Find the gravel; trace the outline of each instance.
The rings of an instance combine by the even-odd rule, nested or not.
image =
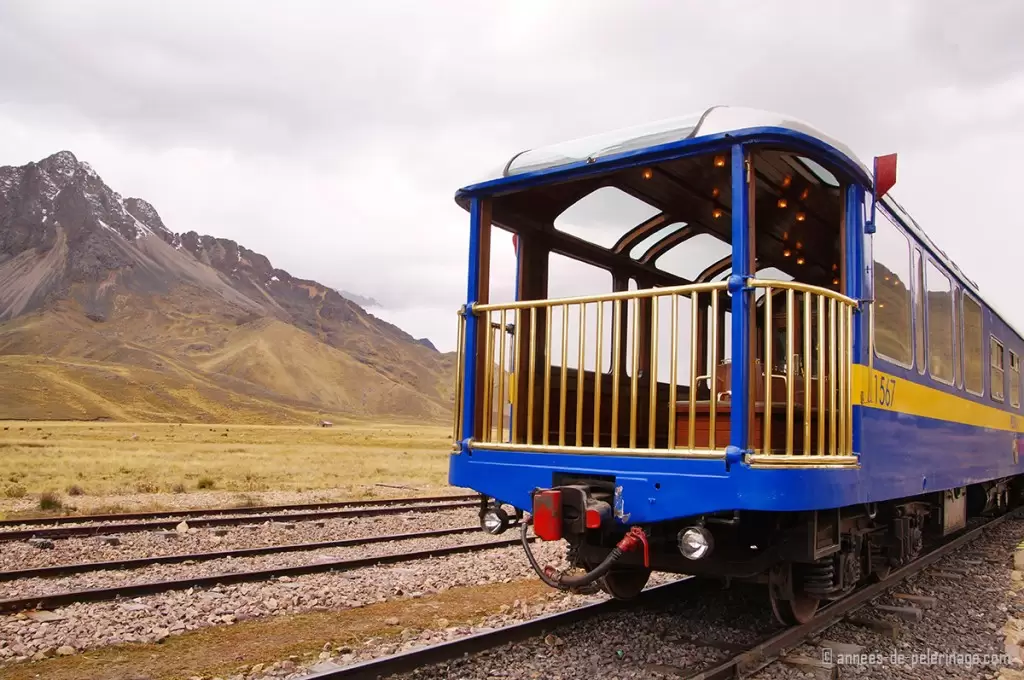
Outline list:
[[[393,553],[429,550],[449,546],[505,540],[509,536],[494,537],[479,531],[451,536],[397,541],[358,546],[333,548],[310,551],[279,553],[249,557],[227,558],[190,563],[158,564],[137,569],[96,571],[54,578],[32,578],[0,583],[0,599],[34,597],[70,591],[117,587],[162,581],[203,577],[257,570],[312,564],[320,562],[381,556]]]
[[[925,610],[922,621],[914,623],[901,622],[895,615],[866,606],[857,612],[856,617],[879,619],[899,623],[901,628],[894,639],[845,622],[835,625],[793,653],[822,660],[824,640],[860,645],[859,658],[833,656],[833,662],[841,661],[843,678],[903,678],[910,680],[933,678],[995,678],[1002,667],[1011,667],[1011,662],[1003,656],[1005,641],[1003,629],[1009,615],[1024,619],[1024,593],[1011,591],[1012,554],[1024,535],[1024,520],[1008,520],[978,540],[894,588],[874,601],[873,605],[909,606],[894,596],[897,592],[936,597],[936,608]],[[757,675],[757,680],[776,680],[805,677],[806,669],[777,662]],[[948,578],[937,574],[949,568],[968,571],[970,575]]]
[[[420,669],[408,679],[452,678],[459,679],[556,677],[561,679],[685,677],[729,658],[732,644],[749,645],[781,629],[772,619],[762,586],[740,586],[724,592],[708,582],[700,593],[662,607],[609,614],[570,626],[545,636],[451,662]],[[1024,520],[1009,520],[975,542],[898,586],[857,612],[857,616],[900,622],[896,616],[873,609],[875,605],[908,606],[893,595],[899,593],[936,596],[937,607],[926,611],[920,623],[902,623],[896,640],[847,623],[836,624],[791,654],[822,660],[822,642],[829,640],[862,646],[862,653],[877,655],[874,665],[843,665],[842,677],[869,678],[997,678],[998,669],[1011,664],[1000,656],[1004,650],[1003,628],[1009,614],[1024,619],[1024,592],[1011,592],[1012,551],[1024,536]],[[546,604],[519,607],[486,620],[480,627],[404,632],[401,640],[369,640],[357,649],[325,650],[315,665],[298,668],[273,664],[259,673],[242,676],[248,679],[302,678],[315,671],[342,666],[507,625],[600,598],[553,594]],[[758,680],[828,677],[819,668],[775,662],[754,676]],[[932,657],[931,665],[911,665],[912,655],[933,652],[997,656],[988,666]],[[968,576],[950,579],[935,574],[949,568],[970,570]],[[892,661],[894,654],[903,654],[903,666]]]
[[[480,585],[524,579],[532,574],[519,546],[514,546],[386,566],[379,566],[339,573],[313,574],[267,582],[248,583],[197,590],[171,592],[141,597],[129,601],[76,604],[54,610],[45,621],[36,620],[28,613],[0,616],[0,663],[27,660],[41,654],[52,656],[57,648],[68,645],[77,651],[128,642],[154,642],[185,631],[260,617],[356,607],[400,597],[417,598],[454,587]],[[557,560],[564,551],[560,546],[544,545],[537,548],[538,555],[547,561]]]
[[[363,518],[344,518],[286,523],[266,522],[259,524],[197,529],[189,529],[184,535],[177,532],[141,532],[116,534],[120,545],[110,545],[100,537],[70,538],[53,541],[53,549],[40,549],[25,541],[0,544],[0,570],[15,570],[87,562],[97,562],[189,553],[207,552],[285,544],[331,541],[344,538],[405,533],[435,529],[457,528],[477,525],[479,521],[475,507],[429,513],[414,513]]]
[[[470,491],[445,486],[437,488],[393,489],[380,487],[371,490],[367,496],[353,498],[351,490],[339,488],[302,491],[269,491],[261,492],[195,491],[181,494],[165,493],[83,496],[65,499],[65,505],[73,506],[76,511],[83,514],[92,514],[96,512],[108,512],[110,508],[117,508],[119,512],[179,510],[214,507],[228,507],[242,503],[251,503],[259,505],[276,505],[356,500],[367,500],[421,496],[456,495]],[[21,499],[0,499],[0,512],[30,512],[37,509],[38,498],[26,497]]]

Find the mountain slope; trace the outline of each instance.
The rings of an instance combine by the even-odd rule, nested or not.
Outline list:
[[[40,396],[44,387],[67,401],[69,385],[83,389],[78,417],[138,418],[143,412],[148,420],[179,420],[263,417],[275,420],[301,420],[313,412],[372,417],[446,418],[451,409],[453,357],[373,316],[332,289],[274,267],[268,258],[227,239],[170,231],[151,204],[139,198],[121,199],[90,167],[65,151],[22,167],[0,167],[0,360],[17,367],[17,378],[0,391],[0,418],[61,411]],[[144,372],[151,389],[168,393],[142,409],[138,396],[121,380],[126,373]],[[86,385],[87,377],[105,371],[108,390]],[[202,397],[194,399],[167,386],[192,384]]]

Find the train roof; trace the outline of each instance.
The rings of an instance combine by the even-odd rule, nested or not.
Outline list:
[[[805,121],[784,114],[752,108],[716,105],[701,112],[620,129],[523,151],[513,155],[505,165],[500,176],[461,189],[456,197],[481,192],[500,191],[502,187],[519,184],[519,180],[553,174],[559,174],[576,166],[586,166],[591,172],[605,165],[614,166],[616,160],[628,156],[632,162],[641,160],[646,152],[662,151],[667,146],[680,146],[692,139],[695,143],[703,138],[752,137],[763,131],[789,133],[796,137],[809,138],[838,154],[861,176],[860,180],[870,189],[873,181],[873,171],[846,144],[826,134]],[[963,286],[982,300],[978,286],[938,247],[911,216],[891,195],[887,194],[882,200],[883,204],[930,253],[961,281]],[[984,303],[1012,327],[1007,317],[993,308],[990,301]]]

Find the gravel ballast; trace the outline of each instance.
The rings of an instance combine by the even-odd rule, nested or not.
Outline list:
[[[379,566],[338,573],[312,574],[268,582],[246,583],[201,590],[176,591],[141,597],[125,602],[105,602],[69,605],[47,613],[46,620],[37,620],[27,613],[0,616],[0,659],[7,662],[52,656],[60,646],[71,646],[77,651],[126,642],[157,642],[171,635],[212,625],[222,625],[259,617],[355,607],[402,597],[417,597],[459,586],[469,586],[523,579],[532,574],[519,546],[514,546],[385,566]],[[564,553],[563,546],[550,545],[537,547],[538,554],[547,561],[558,561]],[[469,535],[481,541],[482,533]]]
[[[83,562],[98,562],[190,553],[208,552],[286,544],[319,542],[351,538],[473,526],[479,523],[475,508],[459,509],[428,513],[413,513],[363,518],[344,518],[293,522],[266,522],[216,528],[189,529],[186,533],[174,532],[174,536],[156,531],[119,534],[112,532],[107,535],[119,538],[119,545],[109,545],[100,537],[71,538],[54,540],[52,549],[41,550],[24,540],[0,544],[0,572]]]
[[[863,654],[874,655],[874,664],[843,664],[842,677],[871,678],[1003,678],[1001,667],[1021,668],[1003,656],[1008,613],[1024,620],[1024,573],[1012,571],[1012,551],[1024,537],[1024,520],[1010,520],[923,572],[904,581],[854,615],[894,622],[899,626],[895,638],[844,622],[833,626],[790,654],[821,661],[825,640],[861,646]],[[771,618],[763,588],[741,585],[724,592],[709,581],[697,595],[659,609],[613,613],[557,630],[551,634],[417,671],[415,679],[443,678],[476,679],[557,677],[563,679],[684,677],[715,665],[739,650],[735,645],[749,645],[782,629]],[[301,678],[320,670],[342,666],[507,625],[598,598],[565,595],[540,606],[526,606],[492,617],[476,628],[432,631],[407,631],[399,642],[371,640],[355,650],[325,650],[316,664],[300,668],[272,664],[258,673],[241,676],[247,679]],[[925,610],[921,621],[909,624],[875,605],[909,606],[894,595],[898,593],[936,597],[936,608]],[[764,680],[828,677],[823,668],[775,662],[753,677]]]

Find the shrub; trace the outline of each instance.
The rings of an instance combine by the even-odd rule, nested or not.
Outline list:
[[[27,490],[24,486],[17,484],[9,484],[4,490],[4,494],[7,498],[16,499],[25,497],[27,494]]]
[[[135,488],[138,493],[155,493],[159,491],[159,485],[149,480],[141,480],[136,483]]]
[[[40,496],[38,504],[38,509],[45,511],[57,511],[63,509],[63,503],[57,493],[52,491],[42,492]]]
[[[212,478],[204,476],[199,479],[197,483],[197,489],[213,489],[215,486],[215,482]]]
[[[86,494],[85,490],[80,486],[76,484],[72,484],[66,488],[66,493],[70,496],[81,496]]]
[[[178,483],[173,486],[172,491],[177,494],[186,493],[187,489],[184,483]]]

